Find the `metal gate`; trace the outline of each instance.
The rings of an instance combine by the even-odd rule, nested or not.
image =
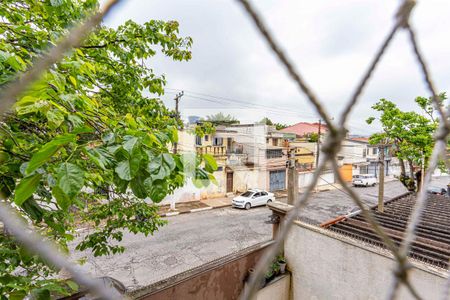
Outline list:
[[[282,190],[286,189],[286,170],[282,170],[270,171],[270,191]]]

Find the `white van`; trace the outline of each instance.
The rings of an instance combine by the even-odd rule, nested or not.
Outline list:
[[[352,179],[352,182],[353,186],[375,186],[377,182],[377,178],[374,175],[370,174],[363,174],[359,175],[354,175]]]

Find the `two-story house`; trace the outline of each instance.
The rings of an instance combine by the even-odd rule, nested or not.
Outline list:
[[[286,189],[287,180],[286,175],[287,147],[282,133],[278,131],[272,126],[257,124],[240,124],[229,126],[228,129],[236,131],[234,139],[241,148],[243,153],[247,155],[247,164],[234,169],[234,191],[241,191],[252,187],[266,189],[271,191],[282,190]]]

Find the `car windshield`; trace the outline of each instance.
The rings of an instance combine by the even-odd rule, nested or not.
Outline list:
[[[243,197],[250,197],[255,193],[253,192],[248,191],[242,194],[240,195]]]

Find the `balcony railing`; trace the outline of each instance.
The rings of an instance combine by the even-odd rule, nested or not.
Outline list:
[[[197,146],[196,149],[198,154],[208,154],[212,155],[216,157],[225,156],[227,155],[227,147],[225,146]]]

